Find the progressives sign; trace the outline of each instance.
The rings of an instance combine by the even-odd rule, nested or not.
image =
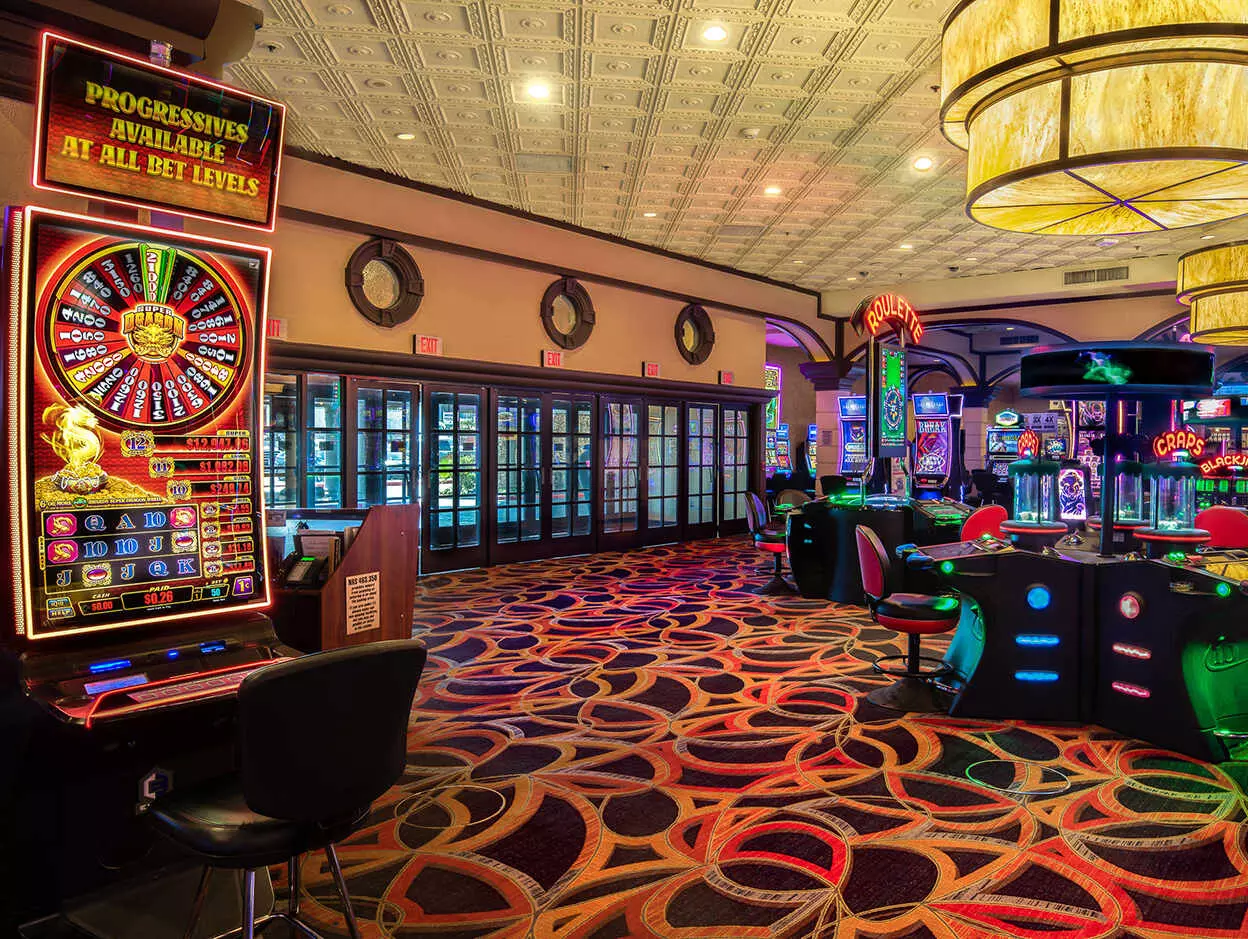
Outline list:
[[[1194,458],[1203,455],[1206,440],[1190,430],[1173,430],[1157,435],[1154,439],[1152,447],[1154,453],[1159,459],[1163,459],[1178,451],[1184,451]]]
[[[853,318],[855,322],[864,324],[868,332],[873,336],[879,336],[885,324],[893,325],[899,331],[905,330],[912,343],[918,343],[924,332],[918,313],[906,299],[898,295],[884,294],[865,301]]]
[[[35,141],[34,182],[35,186],[269,230],[274,228],[284,117],[284,106],[205,79],[51,33],[43,33]]]

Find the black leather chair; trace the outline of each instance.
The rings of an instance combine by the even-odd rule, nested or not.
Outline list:
[[[789,595],[796,592],[783,577],[783,559],[787,552],[787,543],[786,532],[772,527],[768,524],[768,513],[763,500],[754,492],[747,492],[747,523],[757,549],[772,556],[775,567],[770,571],[772,578],[764,585],[753,592],[763,595]]]
[[[413,639],[365,644],[304,656],[260,669],[246,677],[238,689],[239,773],[189,791],[175,791],[153,803],[148,816],[157,830],[204,860],[205,866],[187,934],[193,934],[213,868],[243,869],[244,891],[242,937],[253,939],[255,927],[276,918],[288,920],[306,934],[316,935],[298,919],[300,855],[323,848],[343,906],[347,928],[353,939],[360,937],[334,845],[360,826],[373,802],[395,783],[405,770],[407,729],[415,690],[427,657],[424,647]],[[255,870],[283,862],[288,864],[291,894],[288,911],[254,921]]]

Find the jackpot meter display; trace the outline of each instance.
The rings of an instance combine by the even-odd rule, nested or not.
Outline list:
[[[269,250],[30,208],[10,210],[6,221],[16,274],[8,300],[6,401],[11,455],[17,471],[9,474],[10,504],[16,517],[12,555],[19,592],[18,635],[36,639],[268,605],[261,496],[258,374],[262,361]]]

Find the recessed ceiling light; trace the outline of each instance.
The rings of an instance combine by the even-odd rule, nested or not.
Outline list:
[[[714,24],[706,27],[702,33],[702,38],[707,41],[718,42],[725,40],[728,35],[727,31],[722,25]]]
[[[846,279],[849,282],[855,282],[858,280],[858,276],[854,276],[850,275],[852,276],[847,276]]]
[[[1114,238],[1107,238],[1098,239],[1094,244],[1098,247],[1107,247],[1115,245],[1118,243],[1118,239]]]
[[[1206,234],[1201,236],[1201,240],[1213,240],[1216,236],[1212,234]]]
[[[899,250],[906,251],[910,251],[914,249],[913,245],[908,243],[904,243],[899,246]]]
[[[1006,326],[1004,331],[1014,331],[1015,327],[1013,326]]]
[[[551,89],[549,85],[543,82],[537,81],[528,84],[525,89],[528,96],[532,98],[545,100],[549,98],[551,93]]]
[[[965,258],[965,262],[971,263],[978,262],[980,258],[976,257],[969,257]]]
[[[416,136],[414,133],[408,132],[403,132],[395,134],[397,140],[406,141],[414,140]]]
[[[930,170],[933,166],[934,162],[930,157],[924,156],[920,156],[913,161],[913,166],[915,170],[922,172]]]
[[[779,196],[783,191],[781,187],[773,185],[771,185],[764,188],[764,194],[771,196]]]
[[[657,217],[657,212],[644,212],[642,217],[649,218],[653,218]]]
[[[794,260],[792,263],[796,265],[801,265],[805,263],[801,260]]]

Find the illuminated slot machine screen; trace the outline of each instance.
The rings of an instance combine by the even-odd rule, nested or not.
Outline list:
[[[847,396],[839,399],[840,423],[840,451],[839,474],[850,478],[862,476],[865,472],[868,463],[867,452],[867,433],[866,420],[867,404],[865,396]]]
[[[20,250],[20,281],[9,305],[10,345],[20,366],[8,378],[10,444],[19,471],[10,475],[11,500],[18,522],[12,553],[25,616],[17,624],[19,638],[38,640],[268,606],[260,462],[259,391],[269,250],[27,208],[8,212],[9,242]]]
[[[812,475],[817,474],[818,424],[809,424],[807,432],[808,456]]]
[[[787,424],[781,424],[776,432],[775,449],[775,458],[778,469],[783,472],[791,472],[791,459],[789,429]]]

